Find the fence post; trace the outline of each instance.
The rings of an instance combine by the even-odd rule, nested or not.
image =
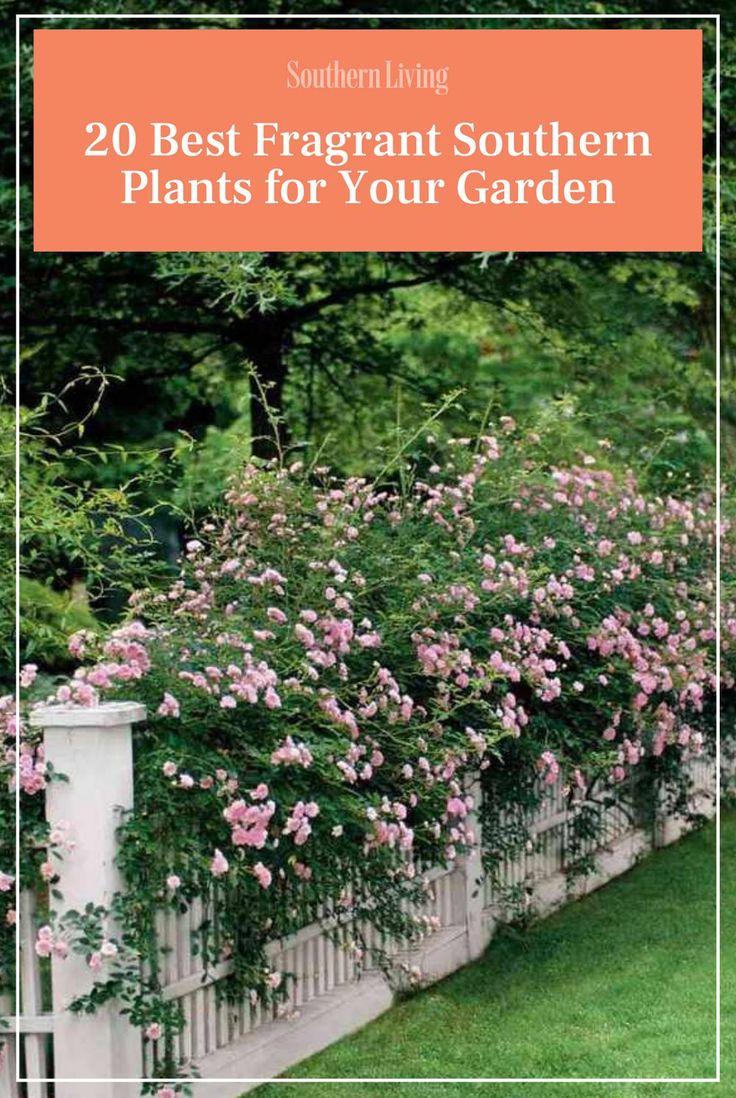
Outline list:
[[[145,709],[141,704],[112,702],[92,708],[47,707],[34,710],[30,722],[44,731],[45,757],[67,781],[51,781],[46,791],[46,818],[51,823],[67,822],[74,847],[58,865],[60,899],[50,897],[51,908],[57,916],[71,909],[82,910],[88,902],[107,906],[123,883],[115,862],[121,811],[133,807],[132,724],[145,718]],[[90,1016],[73,1014],[66,1009],[71,999],[89,990],[94,978],[84,958],[70,952],[65,959],[52,957],[52,1003],[55,1016],[54,1045],[55,1098],[135,1098],[140,1092],[139,1084],[107,1081],[117,1079],[138,1079],[142,1076],[141,1034],[120,1016],[113,1001]],[[94,1079],[88,1085],[66,1080]]]
[[[488,943],[488,937],[485,931],[483,918],[484,902],[483,875],[478,815],[477,810],[482,795],[480,782],[477,778],[467,786],[467,793],[473,797],[474,807],[466,819],[466,824],[476,832],[476,844],[470,852],[458,858],[453,876],[452,911],[453,924],[465,924],[468,960],[473,961],[482,955]]]

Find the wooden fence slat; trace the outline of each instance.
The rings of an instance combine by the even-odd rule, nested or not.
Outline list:
[[[34,950],[36,902],[32,892],[24,889],[20,898],[20,967],[21,1009],[25,1015],[36,1016],[42,1014],[44,1008],[39,959]],[[46,1085],[43,1081],[48,1075],[46,1036],[42,1034],[26,1034],[23,1038],[27,1098],[46,1098]]]
[[[16,1079],[16,1056],[15,1037],[4,1033],[0,1039],[1,1046],[0,1051],[0,1095],[4,1098],[20,1098],[20,1091]],[[2,1010],[8,1010],[8,1006],[4,1005]]]
[[[190,976],[192,971],[191,958],[191,907],[185,913],[178,915],[176,922],[176,943],[177,979]],[[178,1045],[178,1053],[180,1062],[185,1063],[192,1059],[192,1013],[191,994],[186,994],[180,1001],[184,1019],[184,1028],[179,1036]]]
[[[193,1034],[193,1043],[192,1055],[195,1060],[205,1054],[206,1038],[205,998],[206,994],[202,984],[205,964],[201,949],[201,941],[197,940],[197,945],[199,950],[197,954],[192,953],[192,972],[198,976],[198,982],[192,996]],[[197,898],[193,902],[191,907],[190,928],[190,943],[193,936],[199,929],[205,919],[205,912],[201,899]]]

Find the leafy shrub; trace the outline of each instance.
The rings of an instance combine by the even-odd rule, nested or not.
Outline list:
[[[24,653],[28,660],[39,659],[47,670],[56,672],[71,669],[72,659],[68,647],[69,634],[83,629],[94,633],[98,628],[97,621],[85,601],[69,592],[58,592],[36,580],[21,576],[20,583],[20,596],[24,633],[23,643]]]
[[[188,541],[180,575],[168,591],[141,590],[131,598],[132,619],[101,638],[83,630],[69,644],[82,666],[54,695],[59,702],[87,705],[116,696],[145,702],[151,719],[137,738],[136,809],[123,827],[120,859],[129,891],[115,902],[125,930],[118,953],[100,961],[101,943],[82,916],[65,930],[109,978],[99,978],[91,1005],[124,986],[134,1020],[146,1028],[179,1024],[158,993],[158,954],[151,944],[155,908],[218,895],[221,918],[217,948],[205,927],[201,943],[211,960],[232,957],[231,995],[268,998],[283,987],[282,975],[268,970],[264,944],[314,918],[319,904],[328,929],[366,921],[393,938],[432,929],[405,916],[405,900],[423,895],[425,867],[453,860],[477,840],[469,779],[481,770],[490,792],[503,786],[506,801],[527,802],[532,777],[552,784],[563,773],[573,802],[583,805],[598,780],[620,783],[635,770],[663,778],[677,773],[683,756],[711,745],[715,683],[714,501],[706,494],[689,500],[642,495],[633,473],[613,470],[606,442],[567,468],[550,465],[544,437],[504,420],[477,439],[457,439],[443,452],[427,429],[411,466],[400,453],[373,483],[357,477],[338,482],[326,468],[249,464],[229,489],[221,512]],[[142,986],[132,956],[144,955],[153,976]],[[359,961],[366,946],[356,930],[349,946]],[[175,1069],[162,1051],[159,1072]]]

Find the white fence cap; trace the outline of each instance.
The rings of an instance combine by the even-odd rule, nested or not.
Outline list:
[[[35,708],[30,715],[30,726],[47,728],[56,727],[70,728],[75,727],[111,727],[129,724],[144,720],[146,716],[145,706],[135,702],[106,702],[96,706],[89,707],[70,705],[52,705]]]

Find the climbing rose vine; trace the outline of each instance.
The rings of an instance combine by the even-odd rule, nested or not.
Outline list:
[[[154,1046],[158,1074],[174,1073],[171,1036],[180,1022],[159,994],[161,962],[152,931],[157,910],[217,899],[218,931],[203,925],[200,945],[211,962],[231,960],[231,998],[272,999],[282,995],[290,974],[270,971],[264,945],[320,915],[328,933],[345,932],[345,946],[360,964],[366,948],[358,927],[369,923],[389,937],[418,937],[437,928],[434,920],[406,914],[405,900],[422,900],[426,868],[454,860],[478,840],[471,780],[481,772],[490,810],[563,778],[571,801],[585,807],[599,783],[611,787],[642,771],[671,781],[687,754],[711,749],[715,682],[714,510],[712,498],[654,498],[641,490],[633,473],[613,470],[607,444],[563,467],[549,464],[544,438],[503,418],[493,433],[440,445],[427,433],[412,460],[396,459],[375,482],[294,464],[249,465],[229,489],[221,509],[187,543],[180,574],[168,590],[136,592],[128,621],[103,636],[81,632],[70,639],[80,669],[53,696],[58,703],[90,706],[115,698],[145,702],[149,723],[136,733],[136,809],[123,824],[120,860],[129,888],[114,904],[122,934],[110,941],[96,912],[73,915],[64,927],[42,928],[40,952],[80,948],[99,977],[93,1004],[116,992]],[[29,799],[42,789],[48,770],[37,745],[21,737],[21,781]],[[728,604],[726,633],[734,638],[736,614]],[[140,981],[139,958],[150,975]]]

